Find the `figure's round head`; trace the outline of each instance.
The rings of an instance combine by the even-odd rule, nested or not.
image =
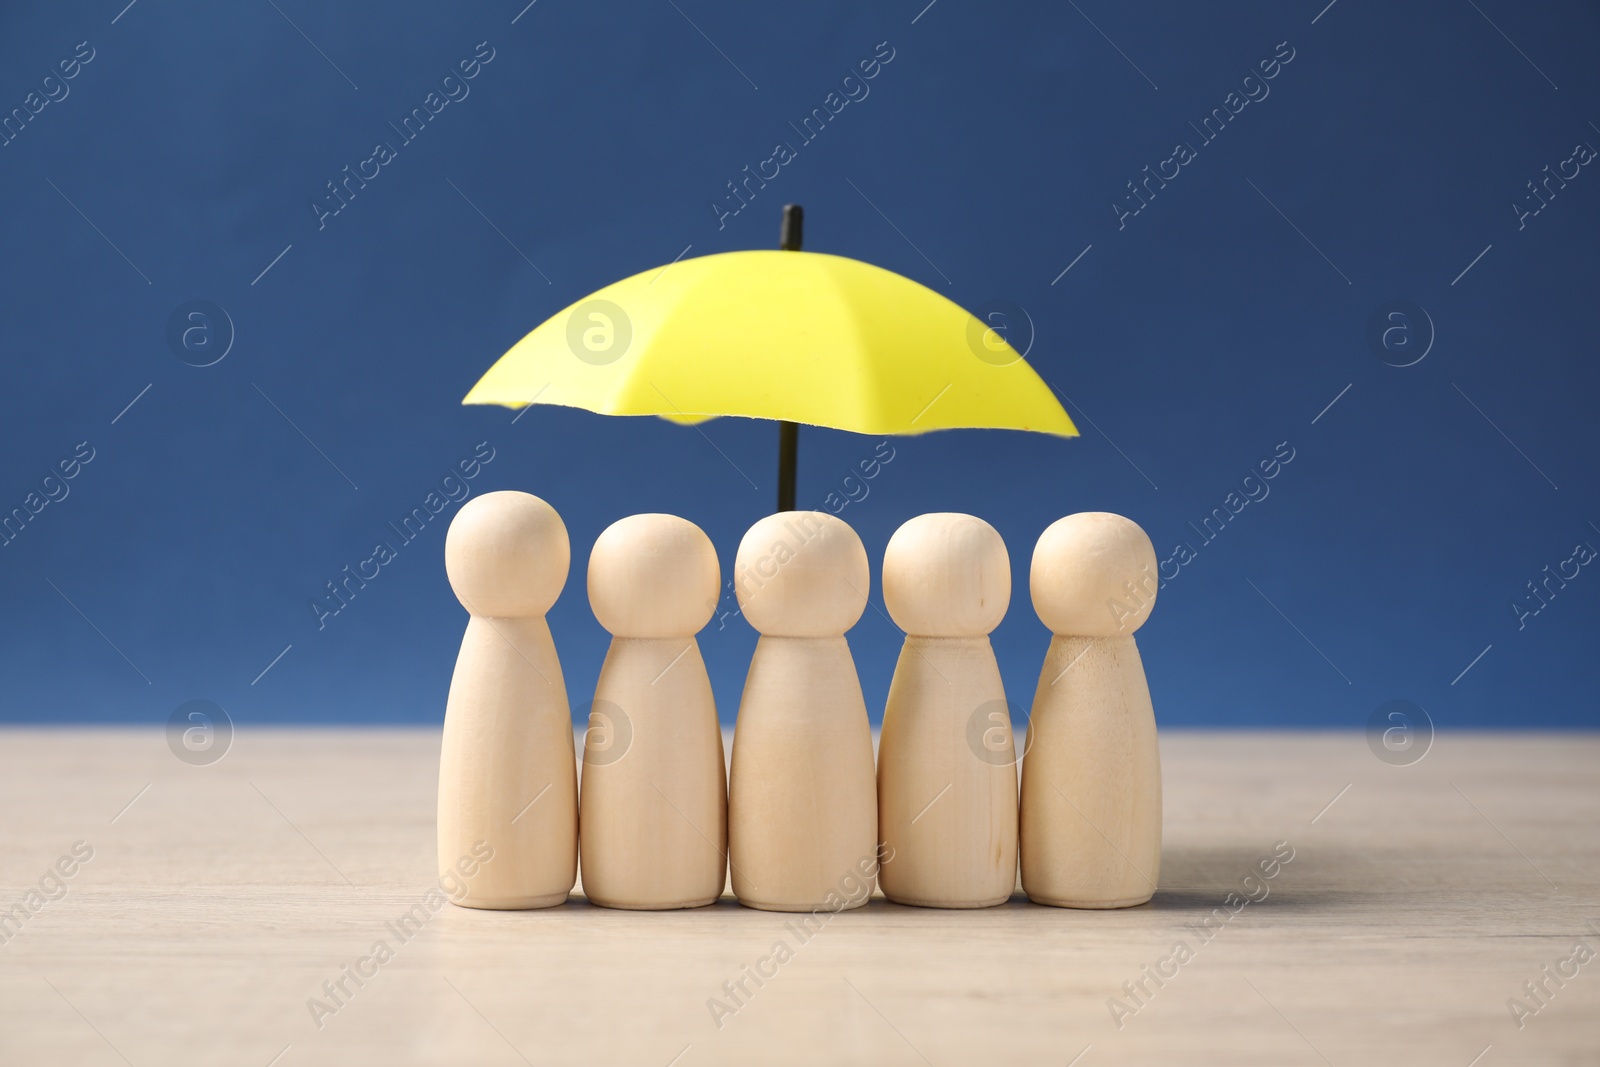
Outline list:
[[[975,637],[989,634],[1005,616],[1011,592],[1010,560],[1002,538],[990,524],[973,516],[955,513],[934,513],[917,516],[901,526],[890,539],[884,555],[882,577],[884,598],[889,614],[900,628],[911,635],[937,637]]]
[[[588,594],[594,615],[604,628],[617,637],[640,638],[690,637],[705,626],[714,612],[720,594],[720,569],[714,545],[699,527],[683,518],[665,514],[638,514],[621,519],[602,532],[591,551],[588,568]]]
[[[838,636],[855,624],[865,608],[870,580],[868,560],[863,545],[853,529],[838,518],[821,512],[799,511],[773,514],[755,523],[742,538],[735,562],[735,587],[741,610],[748,622],[762,634],[774,636]]]
[[[445,544],[446,569],[451,586],[461,603],[475,616],[518,617],[542,616],[552,607],[566,582],[570,561],[570,545],[567,531],[555,508],[536,496],[516,491],[496,491],[465,502],[450,525]]]
[[[1139,526],[1125,517],[1105,512],[1084,512],[1063,517],[1046,529],[1037,542],[1031,565],[1030,588],[1035,610],[1042,622],[1056,634],[1104,637],[1131,635],[1147,620],[1159,585],[1155,552],[1149,538]]]

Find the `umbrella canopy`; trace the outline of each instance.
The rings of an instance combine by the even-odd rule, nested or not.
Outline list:
[[[809,252],[756,250],[714,254],[658,267],[611,284],[549,318],[504,354],[476,384],[462,402],[520,407],[533,403],[578,407],[607,415],[655,415],[689,423],[725,415],[818,425],[868,434],[912,434],[948,428],[1003,428],[1075,436],[1078,431],[1049,388],[999,333],[946,298],[900,275],[854,259]]]

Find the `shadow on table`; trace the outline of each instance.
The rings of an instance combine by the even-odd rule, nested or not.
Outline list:
[[[1392,873],[1404,869],[1403,854],[1397,850],[1392,859],[1375,855],[1371,849],[1358,850],[1318,848],[1313,854],[1299,848],[1288,862],[1276,861],[1273,850],[1238,846],[1170,847],[1163,848],[1160,887],[1151,901],[1142,907],[1160,911],[1209,913],[1214,908],[1223,907],[1230,893],[1251,900],[1250,908],[1327,909],[1381,889],[1379,884],[1358,874],[1363,871]],[[1262,862],[1274,875],[1266,877]]]

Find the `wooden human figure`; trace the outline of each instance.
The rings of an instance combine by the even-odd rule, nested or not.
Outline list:
[[[563,676],[545,616],[566,582],[570,559],[569,536],[558,514],[548,503],[527,493],[506,491],[484,494],[464,504],[450,526],[445,545],[446,569],[452,588],[470,614],[448,696],[442,741],[438,806],[438,862],[443,882],[458,886],[467,868],[476,868],[453,902],[468,907],[492,909],[542,908],[564,903],[575,882],[577,861],[577,787],[573,733]],[[480,861],[463,865],[464,856]]]
[[[907,634],[891,683],[878,747],[879,834],[892,861],[883,866],[878,882],[888,900],[929,907],[974,908],[994,906],[1010,899],[1017,877],[1017,776],[1013,741],[1001,677],[988,636],[1006,614],[1011,590],[1010,562],[1003,540],[991,525],[973,516],[947,513],[921,515],[900,526],[888,544],[883,561],[883,595],[890,616]]]
[[[644,514],[624,518],[606,529],[594,545],[588,567],[588,597],[597,620],[614,635],[597,683],[581,778],[580,843],[583,894],[592,902],[609,907],[646,910],[698,907],[715,902],[726,886],[726,781],[722,738],[709,679],[694,635],[708,623],[720,597],[720,569],[713,544],[695,524],[668,514]]]
[[[1158,587],[1155,552],[1143,530],[1129,519],[1114,514],[1093,512],[1070,515],[1054,523],[1041,535],[1033,555],[1030,584],[1035,612],[1054,633],[1034,699],[1022,776],[1020,827],[1021,880],[1026,894],[1036,903],[1075,908],[1116,908],[1143,904],[1154,894],[1159,874],[1162,813],[1161,782],[1156,725],[1143,666],[1133,634],[1149,615]]]
[[[780,512],[759,521],[745,534],[736,556],[735,589],[744,617],[761,633],[745,684],[733,742],[728,813],[731,878],[736,897],[748,907],[777,911],[843,910],[866,903],[877,867],[877,812],[871,734],[859,681],[844,633],[859,620],[867,601],[869,571],[866,553],[854,530],[834,516],[816,512]]]

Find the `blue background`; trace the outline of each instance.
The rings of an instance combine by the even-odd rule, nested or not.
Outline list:
[[[551,619],[576,710],[591,694],[607,641],[582,593],[589,545],[605,526],[630,512],[674,511],[705,527],[729,571],[740,534],[773,506],[774,428],[731,418],[703,428],[759,490],[691,428],[556,409],[463,408],[458,401],[493,360],[537,323],[607,282],[688,255],[774,246],[783,202],[806,205],[806,248],[861,258],[913,277],[970,308],[1009,299],[1032,319],[1031,364],[1068,397],[1080,440],[970,430],[894,440],[895,457],[844,511],[875,561],[898,524],[925,510],[969,511],[993,522],[1010,545],[1017,596],[994,642],[1012,700],[1028,702],[1048,638],[1025,597],[1028,556],[1042,528],[1074,510],[1116,510],[1144,525],[1164,559],[1181,540],[1196,546],[1139,636],[1162,725],[1361,727],[1385,699],[1415,699],[1441,728],[1592,726],[1600,578],[1586,568],[1520,629],[1512,603],[1581,541],[1600,546],[1594,353],[1600,178],[1590,165],[1518,229],[1527,183],[1600,137],[1600,17],[1592,4],[1297,2],[1190,5],[834,3],[771,10],[700,0],[613,5],[216,3],[112,0],[91,4],[8,3],[0,17],[0,109],[16,108],[82,40],[95,56],[0,152],[0,509],[12,510],[83,440],[95,457],[0,553],[0,720],[161,722],[185,699],[216,700],[240,723],[439,722],[464,617],[441,566],[446,512],[321,630],[307,605],[484,440],[496,453],[472,487],[537,492],[562,512],[574,542],[573,576]],[[495,56],[426,130],[321,229],[310,205],[484,41]],[[895,57],[747,208],[719,224],[711,204],[885,40]],[[799,503],[817,506],[878,443],[845,432],[803,431]],[[194,298],[223,306],[237,334],[225,359],[202,369],[178,360],[167,340],[168,316]],[[1366,338],[1369,316],[1396,298],[1425,308],[1435,343],[1415,366],[1390,367]],[[755,634],[735,615],[700,635],[724,721],[732,721]],[[880,715],[901,635],[872,607],[850,636],[874,720]],[[1283,441],[1296,456],[1211,544],[1191,530]],[[1294,56],[1212,144],[1191,130],[1283,42]],[[1199,145],[1194,161],[1121,227],[1111,204],[1182,140]]]

